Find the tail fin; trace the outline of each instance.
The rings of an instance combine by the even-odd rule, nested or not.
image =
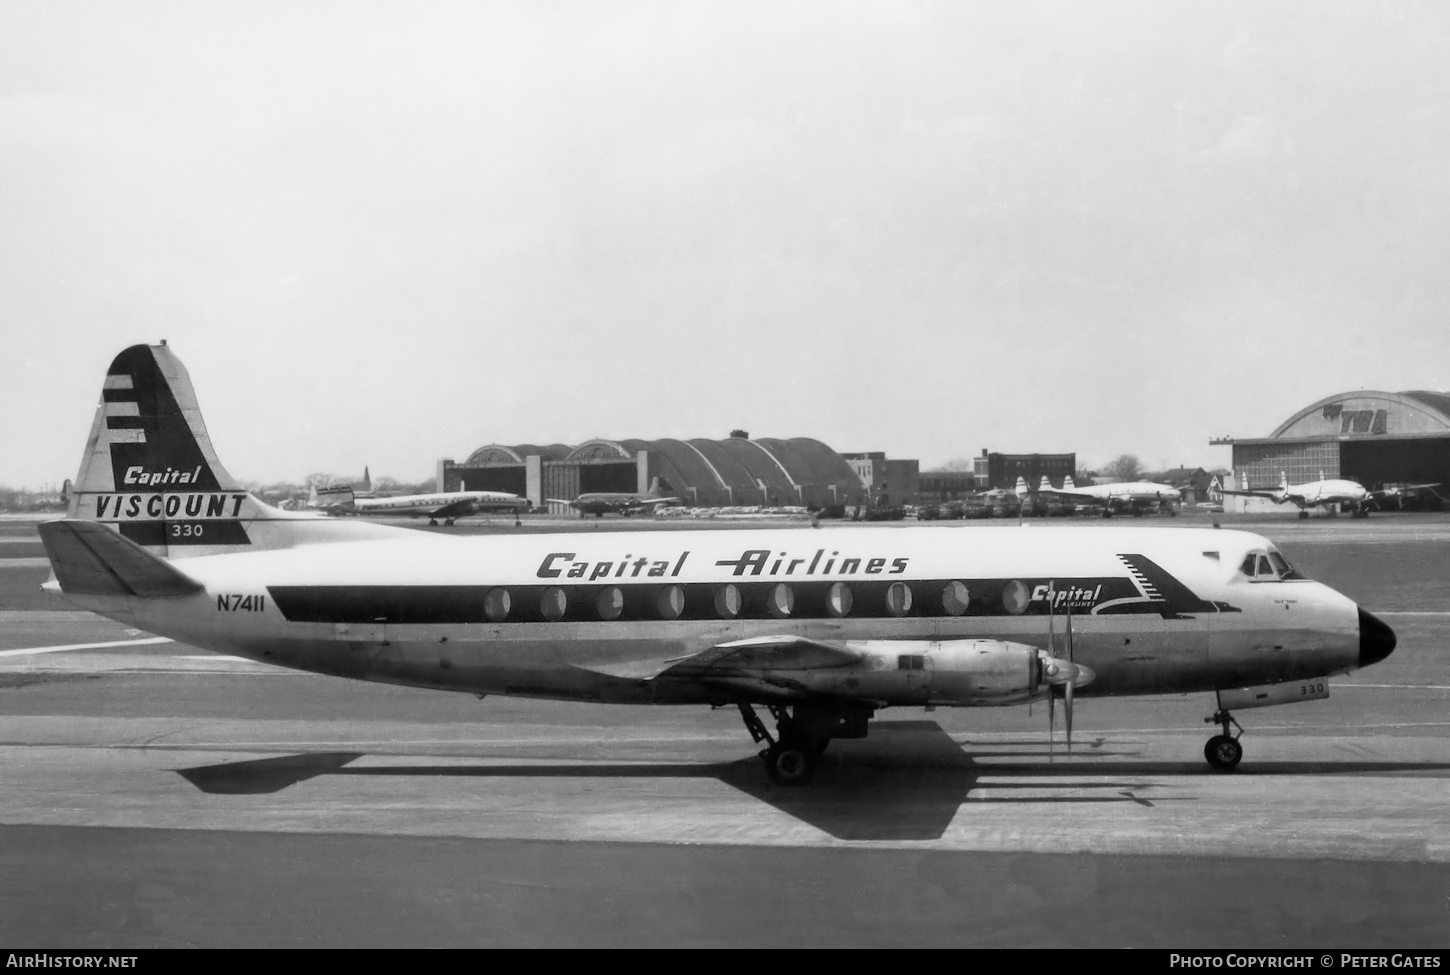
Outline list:
[[[1281,471],[1280,489],[1286,491],[1289,489],[1286,472]]]
[[[1064,476],[1064,482],[1063,486],[1064,490],[1075,490],[1075,481],[1071,474]]]
[[[107,373],[85,453],[69,499],[68,518],[103,524],[155,555],[178,557],[288,547],[309,540],[341,540],[339,524],[330,523],[331,534],[321,535],[310,529],[324,527],[316,515],[275,509],[252,497],[219,462],[206,430],[187,371],[164,342],[158,346],[136,345],[116,356]]]
[[[1019,476],[1015,489],[1015,493],[1018,498],[1023,498],[1030,494],[1024,476]]]
[[[1039,491],[1046,492],[1053,490],[1049,477],[1044,474],[1041,479],[1039,487]]]
[[[351,509],[355,498],[355,493],[351,485],[330,485],[320,489],[314,481],[310,490],[308,502],[308,508],[327,510],[334,509]]]

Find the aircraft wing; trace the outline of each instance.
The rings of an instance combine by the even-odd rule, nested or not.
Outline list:
[[[637,499],[632,503],[644,506],[665,504],[679,502],[679,498],[670,497],[668,498],[645,498]]]
[[[739,675],[743,671],[796,670],[845,666],[859,662],[864,656],[861,652],[843,644],[808,639],[795,636],[765,636],[722,643],[693,654],[668,658],[575,665],[581,668],[610,676],[639,680],[650,680],[663,677],[700,680],[725,679]]]
[[[1248,496],[1267,498],[1273,500],[1279,500],[1273,491],[1253,490],[1244,490],[1218,489],[1217,493],[1225,495]]]
[[[1044,489],[1038,489],[1035,493],[1040,497],[1052,499],[1070,500],[1081,503],[1102,503],[1109,500],[1100,496],[1087,493],[1055,488],[1048,488]]]
[[[429,512],[429,518],[453,518],[466,516],[474,513],[475,505],[471,499],[465,499],[460,501],[449,503]]]

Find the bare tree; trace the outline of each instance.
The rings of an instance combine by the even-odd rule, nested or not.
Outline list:
[[[927,472],[969,472],[974,470],[974,458],[954,458],[936,467],[932,468]]]
[[[1103,474],[1121,481],[1133,481],[1141,478],[1143,473],[1143,467],[1138,457],[1130,454],[1122,454],[1103,467]]]

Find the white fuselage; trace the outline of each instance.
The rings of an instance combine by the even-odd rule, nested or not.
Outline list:
[[[174,598],[69,597],[87,609],[196,646],[308,671],[458,691],[627,703],[789,699],[803,692],[870,699],[879,704],[931,704],[931,652],[940,642],[990,638],[1048,648],[1050,631],[1061,645],[1070,613],[1076,659],[1095,675],[1087,694],[1184,693],[1346,672],[1358,663],[1359,635],[1356,604],[1322,584],[1302,579],[1249,579],[1237,569],[1247,554],[1273,549],[1261,536],[1235,531],[1016,527],[972,529],[871,527],[834,530],[691,531],[452,537],[398,530],[394,538],[190,558],[178,564],[204,591]],[[745,674],[727,695],[718,684],[632,679],[601,672],[632,661],[680,658],[732,640],[790,635],[853,646],[865,654],[859,664],[793,675]],[[924,671],[900,676],[894,653],[908,642],[927,659]]]
[[[1299,485],[1292,485],[1283,491],[1283,499],[1304,507],[1332,504],[1358,504],[1364,501],[1368,494],[1367,490],[1357,482],[1339,479],[1327,479]]]
[[[352,509],[361,514],[437,515],[450,510],[458,511],[464,514],[489,508],[527,508],[528,502],[519,496],[502,492],[478,491],[463,491],[377,498],[358,498],[353,502]]]

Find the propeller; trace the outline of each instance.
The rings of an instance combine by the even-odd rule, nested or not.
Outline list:
[[[1056,684],[1063,684],[1065,735],[1069,755],[1071,755],[1074,690],[1080,672],[1074,661],[1074,651],[1071,606],[1065,608],[1065,636],[1066,658],[1059,658],[1055,632],[1055,583],[1049,583],[1048,595],[1049,605],[1048,660],[1044,676],[1048,684],[1050,757],[1055,751],[1055,703],[1057,695]]]

